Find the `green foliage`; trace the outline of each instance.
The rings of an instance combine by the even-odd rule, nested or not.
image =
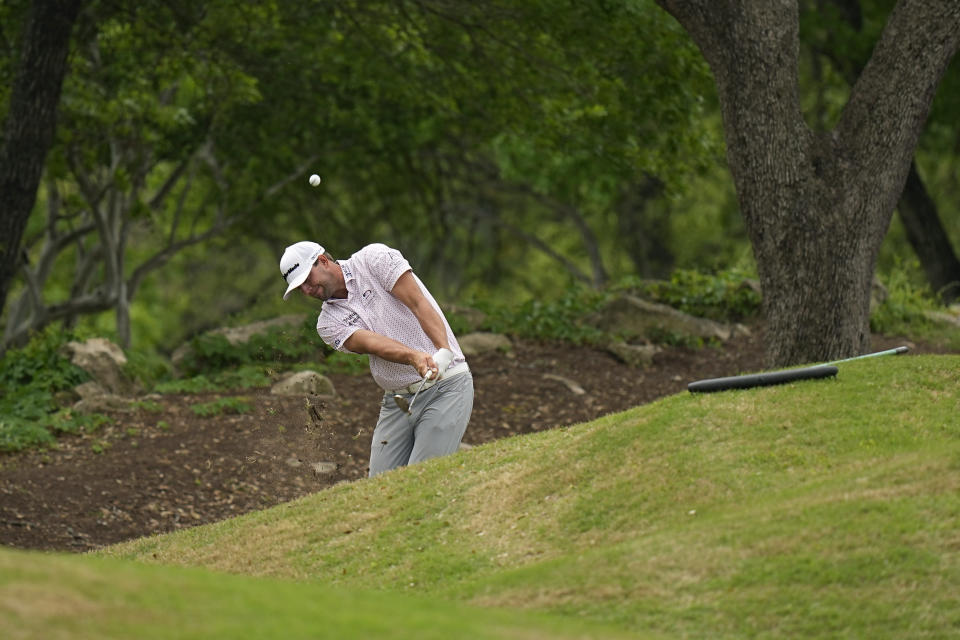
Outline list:
[[[87,379],[86,373],[71,363],[62,353],[63,346],[77,338],[73,334],[51,326],[34,335],[27,345],[20,349],[8,349],[0,363],[0,391],[7,392],[17,387],[34,386],[53,392],[73,387]]]
[[[26,448],[51,445],[56,433],[72,433],[97,427],[103,417],[87,416],[68,411],[60,411],[56,393],[68,390],[89,379],[85,372],[71,363],[61,352],[64,345],[75,338],[74,334],[51,326],[34,336],[24,348],[8,350],[0,362],[0,451],[18,451]]]
[[[402,248],[423,273],[437,272],[443,294],[473,283],[495,290],[522,281],[520,295],[554,286],[556,272],[529,269],[529,243],[513,229],[544,235],[556,254],[583,261],[583,244],[594,239],[616,276],[630,260],[611,211],[643,174],[678,192],[689,175],[713,165],[722,148],[708,67],[689,37],[653,0],[597,5],[556,0],[459,6],[456,17],[438,2],[320,2],[309,3],[199,3],[193,7],[148,2],[130,12],[99,4],[92,8],[63,91],[61,122],[49,162],[49,203],[62,203],[62,214],[48,221],[38,206],[28,236],[41,239],[48,224],[65,225],[93,209],[78,185],[110,176],[94,190],[131,205],[117,222],[135,229],[120,261],[129,273],[162,257],[164,275],[140,280],[131,309],[135,338],[160,343],[187,326],[189,335],[224,309],[234,312],[268,277],[276,284],[276,250],[299,236],[319,238],[335,252],[346,253],[376,238]],[[68,297],[74,289],[97,289],[104,269],[77,270],[77,249],[66,250],[43,287],[47,300]],[[175,256],[156,253],[169,242],[178,246],[212,227],[221,214],[231,221],[231,237],[219,247],[206,242]],[[211,254],[251,255],[267,246],[271,261],[252,260],[241,279],[214,268]],[[301,178],[309,162],[325,177],[321,190],[310,189]],[[98,255],[95,232],[84,238],[86,256]],[[571,210],[585,225],[571,227]],[[210,356],[223,356],[213,344]]]
[[[603,332],[583,323],[584,317],[597,310],[605,298],[605,294],[582,287],[578,287],[567,292],[557,301],[530,300],[517,307],[480,303],[476,305],[487,314],[483,327],[487,331],[511,334],[519,337],[540,340],[558,340],[578,344],[593,343],[603,340]]]
[[[54,444],[55,439],[51,432],[37,422],[8,415],[4,415],[0,420],[0,452],[14,452],[26,449],[44,447]],[[4,406],[1,410],[7,410]]]
[[[152,400],[142,400],[134,402],[131,406],[138,409],[151,413],[157,413],[162,412],[164,408],[162,404]]]
[[[127,361],[123,372],[132,380],[136,380],[141,383],[143,387],[149,389],[154,387],[160,380],[169,379],[172,375],[173,369],[168,359],[154,351],[128,350],[125,353]]]
[[[203,417],[210,417],[223,414],[245,414],[252,410],[252,406],[247,398],[243,397],[235,397],[231,398],[221,398],[210,402],[193,404],[190,409],[197,415]]]
[[[102,426],[113,423],[113,419],[105,415],[94,413],[90,414],[78,413],[68,409],[60,409],[51,415],[48,422],[49,428],[58,434],[62,433],[77,434],[82,432],[91,433],[98,431]]]
[[[191,349],[181,365],[183,369],[188,375],[215,372],[245,365],[258,365],[262,367],[270,365],[283,365],[323,355],[324,346],[317,336],[312,321],[295,328],[272,327],[262,333],[255,334],[245,343],[232,344],[221,334],[205,334],[191,340]]]
[[[762,298],[758,288],[749,274],[738,269],[724,270],[711,274],[685,269],[678,269],[672,273],[669,281],[643,281],[629,277],[616,285],[618,289],[637,291],[641,295],[673,307],[692,315],[722,321],[741,321],[755,316],[760,310]]]
[[[762,298],[747,272],[739,269],[726,270],[711,274],[690,270],[680,269],[673,272],[669,281],[644,280],[634,277],[624,278],[602,292],[578,284],[553,301],[534,299],[519,305],[508,305],[498,301],[478,301],[471,305],[487,314],[480,329],[533,339],[566,341],[578,344],[596,344],[604,342],[610,337],[589,324],[588,318],[613,296],[627,291],[670,306],[695,316],[726,322],[749,320],[759,312]],[[655,338],[656,342],[677,346],[702,347],[703,341],[665,332]]]
[[[159,393],[198,393],[211,392],[234,389],[242,389],[269,385],[271,381],[270,373],[263,366],[251,365],[245,365],[235,368],[231,368],[221,371],[215,371],[186,378],[162,382],[156,385],[155,390]]]
[[[929,286],[919,286],[914,283],[904,269],[898,269],[891,272],[884,282],[888,296],[872,311],[870,319],[871,331],[889,335],[919,335],[927,332],[934,326],[927,314],[941,308]]]
[[[189,374],[184,378],[164,381],[155,385],[155,390],[161,393],[199,393],[266,386],[270,384],[277,373],[282,370],[307,368],[324,373],[339,373],[351,375],[365,374],[368,370],[368,359],[364,356],[345,354],[334,351],[322,343],[316,334],[312,318],[295,328],[274,327],[254,335],[245,343],[232,344],[222,335],[206,334],[191,341],[191,349],[181,366]]]

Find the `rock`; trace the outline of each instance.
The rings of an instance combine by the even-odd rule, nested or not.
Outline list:
[[[613,299],[589,319],[590,324],[605,331],[631,339],[641,339],[646,340],[662,338],[664,334],[725,341],[734,336],[734,331],[731,327],[715,321],[690,315],[666,305],[648,301],[633,295],[628,294]]]
[[[85,371],[108,393],[120,395],[129,395],[137,392],[137,385],[127,375],[124,371],[127,360],[122,350],[119,346],[104,338],[92,338],[84,342],[71,341],[64,346],[64,350],[72,363]]]
[[[304,323],[304,316],[301,314],[292,314],[237,327],[219,328],[209,332],[210,335],[223,335],[232,345],[247,343],[251,337],[258,334],[265,333],[269,330],[276,327],[284,327],[291,328],[298,327]]]
[[[652,365],[654,356],[662,350],[655,345],[636,345],[623,342],[612,342],[606,346],[607,350],[621,361],[631,366],[639,368],[645,368]]]
[[[477,355],[494,351],[512,351],[512,344],[509,339],[504,335],[486,332],[473,332],[457,339],[462,351],[467,358]]]
[[[80,413],[99,413],[111,411],[118,411],[127,412],[133,410],[133,400],[112,393],[97,382],[89,381],[74,388],[75,392],[79,395],[80,400],[73,404],[72,409]]]
[[[752,331],[745,324],[737,323],[732,326],[732,337],[752,337]]]
[[[560,382],[566,386],[574,395],[582,395],[586,393],[584,389],[576,382],[568,378],[554,374],[551,374],[543,374],[543,378]]]
[[[312,465],[313,471],[315,474],[320,475],[332,473],[337,470],[338,466],[335,462],[317,462]]]
[[[935,323],[945,325],[949,325],[960,328],[960,307],[954,305],[949,308],[949,311],[925,311],[924,316]]]
[[[333,384],[330,379],[316,372],[307,370],[294,373],[283,378],[271,388],[271,393],[275,395],[299,395],[322,396],[331,396],[336,394]]]

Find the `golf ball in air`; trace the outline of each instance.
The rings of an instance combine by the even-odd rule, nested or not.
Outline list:
[[[314,174],[309,177],[309,181],[310,185],[314,186],[314,187],[319,185],[321,183],[321,179],[319,175],[315,174]]]

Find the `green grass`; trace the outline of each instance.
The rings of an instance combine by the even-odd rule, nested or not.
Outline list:
[[[623,633],[579,621],[573,625],[561,617],[512,611],[496,611],[443,602],[417,595],[336,589],[319,585],[225,575],[198,569],[149,566],[106,559],[0,550],[0,625],[7,640],[90,639],[192,639],[201,640],[268,639],[286,640],[307,639],[394,638],[400,640],[444,640],[461,637],[483,639],[512,638],[533,640],[626,637]]]
[[[202,417],[208,417],[217,416],[223,414],[244,414],[250,412],[253,408],[247,397],[237,397],[235,398],[221,398],[208,402],[191,404],[190,407],[193,413]]]
[[[498,614],[507,608],[602,625],[644,637],[751,638],[949,638],[960,634],[960,611],[953,602],[960,587],[960,356],[890,356],[841,364],[837,378],[715,394],[682,394],[582,425],[498,441],[467,452],[333,488],[275,508],[210,525],[117,545],[101,554],[136,563],[103,566],[147,571],[142,563],[191,567],[262,578],[265,594],[290,581],[298,589],[329,588],[331,597],[349,598],[375,591],[389,599],[414,595],[436,605],[441,613],[481,606]],[[371,632],[347,625],[344,637],[367,637]],[[126,598],[125,588],[104,586],[111,598]],[[212,577],[210,589],[228,589]],[[113,579],[94,565],[106,585]]]

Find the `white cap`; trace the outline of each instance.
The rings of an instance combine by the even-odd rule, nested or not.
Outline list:
[[[282,298],[286,300],[292,291],[301,286],[306,279],[316,259],[325,252],[324,248],[315,242],[301,241],[287,247],[280,261],[280,270],[283,277],[288,286]]]

